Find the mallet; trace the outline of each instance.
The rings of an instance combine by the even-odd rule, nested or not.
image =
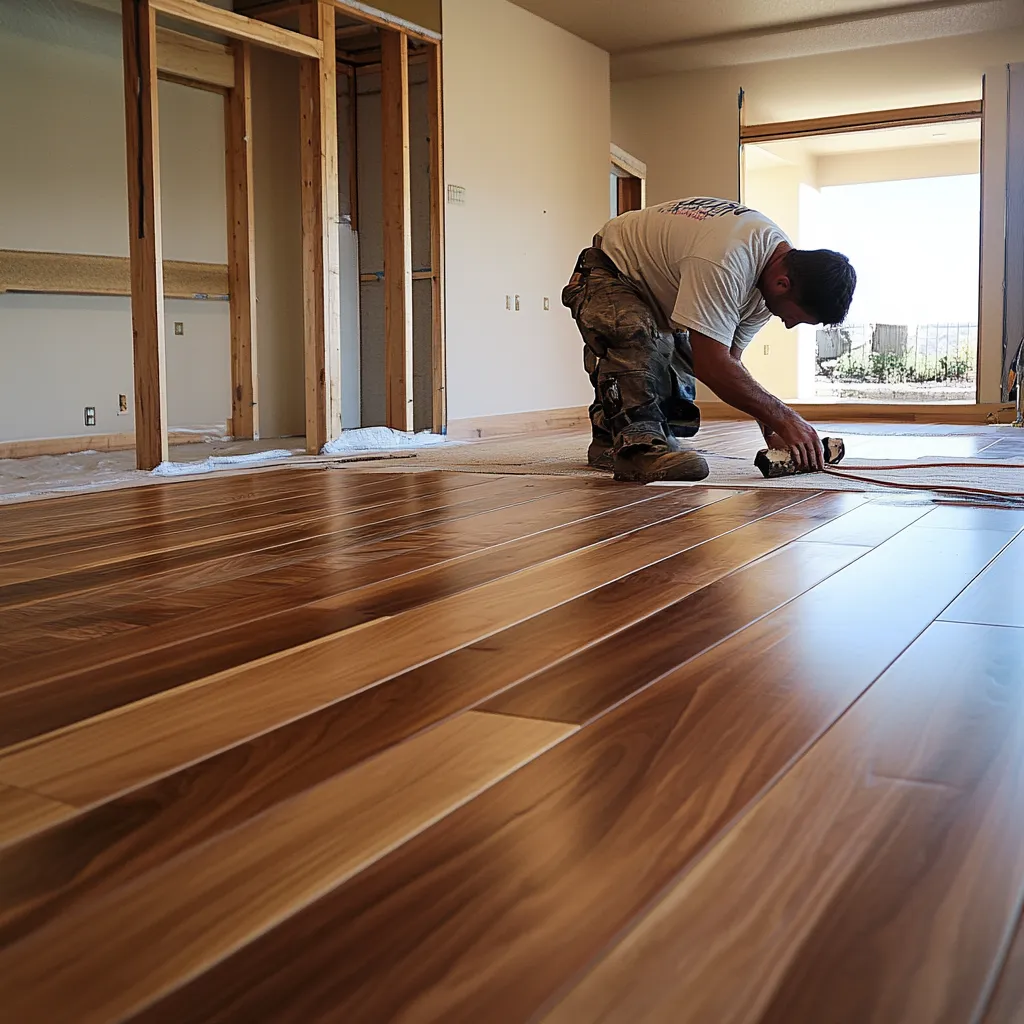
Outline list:
[[[756,454],[755,465],[765,478],[774,478],[784,476],[794,475],[799,472],[788,449],[763,449]],[[823,437],[822,441],[826,463],[834,465],[840,462],[845,454],[845,445],[841,438]]]

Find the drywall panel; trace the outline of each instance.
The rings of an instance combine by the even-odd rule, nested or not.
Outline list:
[[[368,5],[401,18],[414,24],[437,32],[441,32],[441,0],[377,0]]]
[[[503,0],[444,0],[445,181],[465,189],[463,204],[446,205],[448,410],[451,419],[589,404],[593,396],[582,368],[580,337],[559,296],[580,251],[607,219],[610,130],[608,54]],[[520,295],[520,312],[505,310],[505,296]],[[624,135],[615,141],[635,152]]]
[[[929,145],[883,150],[818,156],[816,161],[818,187],[961,175],[978,174],[980,169],[980,142],[964,142],[944,145]]]
[[[297,436],[305,433],[304,400],[304,361],[302,319],[302,279],[298,59],[255,47],[252,60],[254,195],[255,214],[258,369],[261,435],[265,437]]]
[[[127,203],[120,23],[118,15],[62,0],[32,6],[5,0],[0,4],[0,120],[5,134],[0,166],[0,238],[4,247],[127,256]],[[132,430],[134,413],[130,307],[127,298],[2,295],[0,305],[0,438],[7,439]],[[217,95],[162,82],[159,90],[165,257],[173,259],[225,262],[226,250],[223,100]],[[230,410],[228,303],[167,302],[167,360],[169,419],[171,427],[224,425]],[[96,406],[97,426],[84,427],[84,406]],[[126,394],[130,413],[118,416],[118,394]],[[174,336],[173,321],[185,324],[185,335]]]

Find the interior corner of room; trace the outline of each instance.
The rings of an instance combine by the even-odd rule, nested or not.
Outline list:
[[[382,425],[468,437],[580,420],[589,398],[576,332],[558,297],[578,252],[609,215],[685,195],[739,196],[747,168],[746,199],[758,205],[739,132],[916,111],[969,109],[970,138],[887,147],[891,176],[948,174],[980,152],[979,311],[973,322],[974,378],[948,390],[959,402],[830,403],[813,394],[813,339],[769,327],[747,356],[752,372],[787,398],[836,415],[995,418],[1007,416],[1006,337],[1024,331],[1024,300],[1010,286],[1020,205],[1006,161],[1019,160],[1017,63],[1024,55],[1024,28],[1013,5],[960,3],[945,21],[921,12],[873,13],[655,41],[638,25],[629,39],[609,34],[604,13],[542,0],[382,0],[374,4],[336,0],[146,0],[123,7],[145,19],[136,33],[117,0],[55,0],[43,6],[0,0],[0,112],[10,144],[0,170],[0,345],[0,455],[136,445],[139,466],[158,463],[176,436],[290,439],[312,453],[347,427]],[[869,176],[864,151],[809,151],[795,162],[830,187]],[[744,150],[803,145],[798,138],[748,138]],[[701,387],[707,418],[728,413]],[[871,327],[864,351],[891,344]],[[915,128],[912,120],[873,125],[876,131]]]

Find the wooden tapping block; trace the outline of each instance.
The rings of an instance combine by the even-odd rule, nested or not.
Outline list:
[[[129,261],[127,257],[10,250],[0,250],[0,292],[25,292],[29,293],[127,296],[131,294]],[[164,264],[164,298],[193,299],[227,299],[229,291],[227,265],[167,260]]]
[[[799,472],[788,449],[765,449],[760,451],[755,458],[755,465],[765,478],[775,478],[785,476],[794,475]],[[832,465],[839,463],[845,455],[845,446],[842,438],[834,438],[824,437],[822,443],[824,450],[826,463]]]

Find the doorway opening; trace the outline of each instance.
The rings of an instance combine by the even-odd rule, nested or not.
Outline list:
[[[974,403],[977,389],[980,232],[981,121],[978,117],[848,132],[837,132],[742,144],[743,202],[775,220],[799,249],[831,248],[847,254],[857,271],[858,285],[847,321],[837,328],[802,326],[790,331],[774,319],[750,346],[749,368],[766,387],[788,400],[832,403],[856,401],[879,403]]]

